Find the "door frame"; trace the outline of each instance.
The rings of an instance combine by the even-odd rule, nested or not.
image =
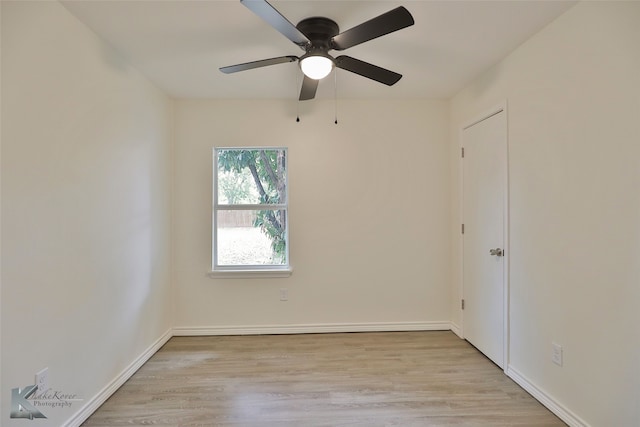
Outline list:
[[[507,371],[509,366],[510,330],[510,285],[509,280],[510,252],[510,244],[509,225],[510,221],[509,210],[509,195],[510,191],[509,180],[509,121],[507,99],[480,114],[476,115],[470,120],[464,121],[458,130],[458,152],[462,153],[463,143],[463,132],[470,127],[501,112],[505,114],[504,118],[505,128],[504,157],[504,164],[503,177],[505,185],[504,198],[504,222],[503,226],[504,240],[503,287],[503,299],[502,303],[504,324],[503,325],[503,371]],[[464,297],[464,238],[462,232],[459,232],[459,263],[458,267],[460,278],[458,293],[462,301]],[[464,181],[464,168],[462,154],[459,158],[459,224],[463,224],[464,214],[464,195],[463,191]],[[465,339],[464,330],[464,311],[458,305],[460,312],[460,337]]]

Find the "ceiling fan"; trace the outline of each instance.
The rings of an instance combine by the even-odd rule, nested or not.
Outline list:
[[[304,19],[295,26],[265,0],[240,0],[242,4],[306,52],[300,57],[290,55],[244,63],[220,68],[222,72],[228,74],[251,69],[283,63],[298,61],[304,75],[299,100],[309,100],[315,97],[319,80],[327,76],[334,67],[340,68],[390,86],[399,81],[402,75],[346,55],[341,55],[334,58],[328,53],[331,49],[341,51],[365,42],[410,26],[414,24],[414,19],[408,10],[401,6],[387,12],[341,33],[336,22],[326,17],[312,17]]]

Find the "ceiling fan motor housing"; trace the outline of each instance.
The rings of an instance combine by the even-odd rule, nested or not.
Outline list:
[[[326,52],[334,47],[331,44],[331,39],[335,36],[339,34],[339,25],[334,21],[324,17],[310,17],[299,22],[296,27],[302,33],[311,41],[311,45],[306,47],[306,51],[309,52],[312,50]]]

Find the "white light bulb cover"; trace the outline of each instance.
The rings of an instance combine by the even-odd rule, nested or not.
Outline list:
[[[328,75],[332,70],[334,65],[332,60],[327,56],[315,55],[311,55],[305,57],[300,60],[300,66],[304,74],[309,78],[318,80],[322,79]]]

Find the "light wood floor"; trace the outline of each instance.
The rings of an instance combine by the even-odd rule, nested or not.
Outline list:
[[[562,426],[566,425],[517,385],[472,346],[447,331],[405,332],[201,337],[174,337],[85,422],[83,426],[130,426],[134,425],[173,426],[404,426]]]

